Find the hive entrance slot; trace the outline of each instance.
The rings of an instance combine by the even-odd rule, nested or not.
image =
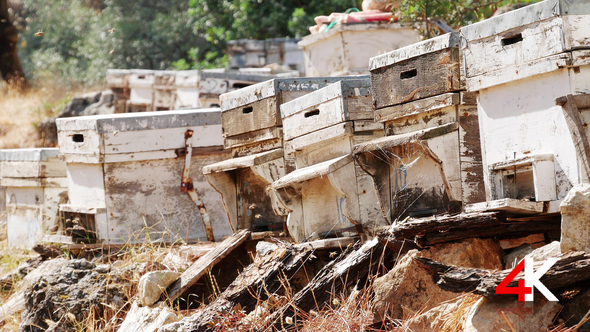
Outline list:
[[[305,113],[304,116],[306,118],[308,118],[314,116],[321,114],[320,113],[319,109],[316,109]]]
[[[72,137],[73,142],[79,143],[83,143],[84,141],[84,135],[80,134],[74,134]]]
[[[239,89],[244,88],[250,86],[250,84],[244,83],[234,83],[233,85],[232,83],[232,88],[235,89]]]
[[[502,46],[506,46],[510,45],[515,44],[522,41],[523,39],[522,34],[518,34],[516,35],[508,38],[504,38],[500,41],[502,42]]]
[[[248,107],[243,108],[243,114],[248,114],[253,112],[253,107],[250,106]]]
[[[402,72],[400,74],[400,79],[407,79],[412,78],[416,76],[417,76],[417,69],[413,69],[408,71]]]

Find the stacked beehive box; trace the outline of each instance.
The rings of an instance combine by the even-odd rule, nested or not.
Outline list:
[[[480,138],[474,95],[464,92],[464,79],[461,73],[460,39],[458,34],[451,33],[403,48],[371,59],[371,75],[375,113],[375,120],[384,123],[387,137],[358,145],[355,150],[358,161],[372,177],[378,190],[385,218],[391,221],[408,216],[420,216],[460,210],[462,202],[470,203],[483,201]]]
[[[588,96],[590,92],[590,4],[586,1],[548,0],[462,28],[461,33],[466,40],[463,51],[466,65],[466,83],[468,91],[479,91],[478,109],[482,140],[486,199],[493,202],[472,208],[495,208],[515,204],[515,200],[520,200],[519,206],[525,211],[543,211],[543,202],[550,202],[549,211],[557,211],[560,201],[574,184],[589,180],[590,170],[590,144],[586,123],[590,118]]]
[[[154,102],[154,93],[155,71],[151,70],[133,70],[128,78],[128,85],[130,90],[129,99],[127,102],[126,109],[127,112],[141,112],[152,111]]]
[[[108,243],[131,243],[149,240],[156,241],[175,241],[181,239],[188,242],[219,239],[232,233],[232,229],[224,213],[221,201],[202,175],[202,166],[229,158],[229,153],[223,150],[220,109],[195,110],[141,113],[57,119],[57,123],[60,152],[64,157],[67,165],[69,203],[59,207],[72,231],[64,235],[71,236],[73,241],[96,241]]]
[[[153,111],[168,110],[174,109],[174,86],[177,72],[173,71],[154,71],[153,98]]]
[[[126,107],[130,92],[129,91],[129,85],[128,78],[132,71],[131,70],[117,69],[108,69],[106,73],[106,87],[111,90],[112,90],[115,96],[115,113],[126,113]]]
[[[200,71],[196,70],[189,70],[187,71],[180,71],[176,73],[174,85],[175,92],[174,101],[174,109],[184,109],[199,108],[199,89]]]
[[[383,124],[374,122],[369,76],[347,79],[281,105],[286,157],[295,161],[296,170],[273,183],[272,188],[281,204],[288,213],[288,226],[291,236],[298,241],[335,236],[355,235],[362,231],[362,226],[384,225],[385,221],[381,216],[376,190],[367,174],[354,165],[352,154],[354,145],[383,135]]]
[[[36,244],[42,241],[43,236],[59,230],[58,204],[67,201],[67,191],[66,168],[65,163],[58,158],[58,148],[44,148],[42,149],[26,149],[0,150],[0,185],[6,187],[7,221],[8,245],[15,248],[30,249]]]
[[[397,23],[381,22],[370,22],[355,24],[338,24],[328,31],[309,35],[303,38],[298,44],[304,50],[305,72],[307,76],[334,76],[367,74],[369,59],[382,53],[415,43],[419,38],[418,33],[409,26],[404,26]]]
[[[205,167],[203,171],[211,185],[222,195],[226,211],[230,220],[236,229],[251,229],[258,231],[284,230],[286,215],[269,195],[267,188],[272,182],[285,175],[288,168],[294,168],[286,164],[284,159],[282,125],[280,113],[280,105],[337,81],[337,78],[277,78],[241,89],[221,96],[222,118],[225,147],[232,150],[233,159]]]

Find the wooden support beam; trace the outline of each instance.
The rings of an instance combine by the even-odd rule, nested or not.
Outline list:
[[[584,170],[586,180],[590,180],[590,142],[584,126],[584,120],[582,119],[578,104],[579,101],[584,106],[590,106],[590,103],[586,97],[568,95],[556,99],[556,104],[562,106],[566,122],[570,131],[575,148]]]
[[[441,288],[448,291],[457,292],[471,292],[488,297],[492,296],[496,296],[495,289],[500,283],[512,270],[494,271],[476,269],[472,269],[454,266],[450,266],[424,258],[415,258],[433,277]],[[582,281],[590,280],[590,253],[580,252],[569,252],[556,257],[559,259],[548,272],[543,275],[539,280],[549,289],[557,289],[570,286]],[[519,280],[523,280],[525,274],[521,273],[514,278],[507,287],[517,287]]]
[[[188,289],[193,285],[213,267],[250,237],[250,231],[246,230],[242,230],[225,239],[225,240],[216,245],[215,249],[214,249],[203,256],[193,263],[180,277],[180,278],[170,285],[167,291],[168,299],[172,302],[182,295]]]

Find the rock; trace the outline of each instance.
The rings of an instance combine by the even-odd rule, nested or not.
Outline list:
[[[25,291],[31,287],[46,275],[60,270],[67,262],[64,258],[59,258],[47,261],[42,263],[37,267],[31,270],[25,269],[21,270],[28,273],[27,274],[18,286],[16,292],[4,303],[0,307],[0,324],[8,317],[19,311],[23,310],[25,307]],[[21,271],[20,267],[18,270]]]
[[[540,293],[539,296],[535,296],[535,302],[521,302],[517,300],[516,296],[511,296],[492,298],[483,298],[474,305],[471,311],[467,316],[466,322],[463,331],[468,332],[507,331],[516,331],[529,332],[545,331],[551,326],[554,318],[563,306],[557,302],[551,302],[546,300]]]
[[[534,249],[530,244],[526,243],[514,249],[509,253],[505,256],[503,258],[504,265],[505,269],[512,269],[527,255],[531,253]]]
[[[145,306],[151,305],[158,301],[163,292],[175,281],[180,277],[181,273],[169,271],[155,271],[144,274],[139,281],[138,290],[138,301],[140,305]]]
[[[561,203],[560,208],[562,217],[561,232],[561,252],[564,253],[570,250],[579,251],[590,251],[590,222],[587,216],[590,215],[590,184],[580,184],[573,187]]]
[[[166,267],[166,269],[174,271],[183,271],[190,267],[195,261],[209,252],[215,248],[215,243],[205,243],[207,244],[184,245],[179,247],[175,247],[171,248],[169,253],[166,255],[162,261],[162,265]]]
[[[488,269],[502,269],[501,257],[502,251],[497,242],[490,239],[483,240],[479,239],[470,239],[459,242],[440,245],[423,251],[411,250],[401,259],[397,263],[395,267],[386,275],[375,280],[373,288],[375,294],[374,303],[374,321],[381,321],[385,316],[386,311],[394,319],[399,319],[411,317],[417,313],[431,309],[443,302],[456,298],[458,294],[442,290],[433,282],[432,278],[413,258],[424,257],[450,265]]]
[[[550,258],[556,257],[560,255],[560,242],[555,241],[551,243],[541,247],[534,250],[530,253],[525,256],[527,258],[532,258],[536,262],[544,261]]]
[[[279,248],[276,244],[264,241],[261,241],[256,244],[256,250],[257,254],[261,257],[264,256],[269,253],[274,251],[275,250]]]
[[[115,114],[115,96],[113,92],[109,90],[105,91],[101,91],[89,93],[73,98],[57,116],[57,118],[68,117],[107,114]],[[37,129],[39,135],[44,141],[46,145],[54,146],[57,142],[57,131],[55,123],[55,118],[50,118],[38,124]]]
[[[89,319],[95,316],[97,324],[103,324],[111,318],[116,319],[116,315],[128,301],[131,286],[128,279],[118,271],[111,271],[106,274],[97,272],[94,264],[83,259],[65,261],[63,266],[43,275],[24,295],[25,301],[25,307],[22,316],[20,331],[76,331],[81,325],[89,330],[96,329],[96,326],[91,326],[93,320]]]
[[[132,305],[118,331],[119,332],[154,332],[164,325],[173,323],[179,320],[180,318],[166,307],[140,307],[136,301]]]

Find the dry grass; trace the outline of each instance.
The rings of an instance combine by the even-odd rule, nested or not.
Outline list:
[[[64,89],[60,84],[47,82],[41,87],[33,87],[27,90],[23,90],[0,84],[0,148],[20,148],[43,147],[44,143],[38,136],[36,130],[36,125],[48,117],[55,116],[73,96],[84,94],[84,90],[80,88],[69,90]]]

